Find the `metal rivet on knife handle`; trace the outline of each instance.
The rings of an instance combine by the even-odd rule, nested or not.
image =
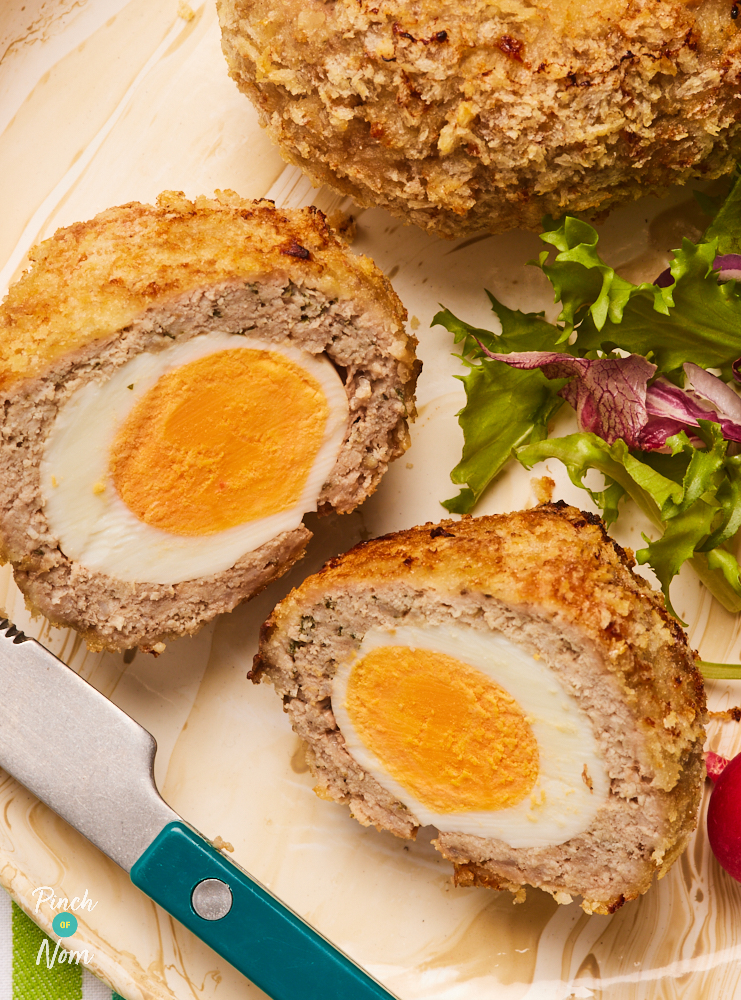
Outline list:
[[[233,899],[231,890],[227,884],[219,879],[213,878],[207,878],[198,883],[193,890],[191,901],[194,911],[201,917],[207,920],[219,920],[228,914],[232,907]]]

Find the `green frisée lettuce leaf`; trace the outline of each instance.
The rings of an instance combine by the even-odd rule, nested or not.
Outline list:
[[[712,265],[718,253],[719,238],[696,245],[685,239],[681,249],[676,251],[670,269],[675,284],[663,288],[647,283],[635,285],[619,277],[597,254],[597,232],[585,222],[567,217],[557,229],[541,234],[541,239],[559,250],[552,264],[547,263],[548,252],[541,253],[538,264],[554,287],[555,300],[563,306],[557,321],[560,339],[568,338],[576,326],[578,330],[575,353],[583,357],[590,351],[611,351],[617,349],[649,357],[664,372],[674,371],[686,362],[692,362],[704,368],[722,368],[727,381],[731,377],[730,366],[741,354],[741,298],[734,282],[719,284]]]
[[[608,526],[617,518],[618,502],[628,494],[654,523],[661,524],[661,510],[666,504],[682,498],[682,486],[667,479],[649,467],[634,459],[621,439],[610,445],[592,432],[580,432],[560,438],[545,439],[517,449],[516,457],[527,470],[539,462],[555,457],[564,464],[573,483],[588,492],[601,511]],[[601,472],[605,479],[605,490],[597,492],[585,485],[584,478],[591,469]]]
[[[689,560],[714,595],[730,610],[741,611],[741,569],[735,557],[721,545],[729,536],[729,529],[739,521],[739,456],[726,457],[728,442],[724,440],[717,424],[702,421],[699,430],[706,448],[695,448],[683,431],[667,440],[674,458],[689,454],[689,462],[665,463],[666,476],[628,449],[621,439],[610,445],[594,434],[582,432],[560,438],[543,440],[518,449],[515,456],[528,470],[541,461],[554,457],[564,464],[572,481],[587,490],[608,524],[615,520],[620,497],[629,495],[662,533],[655,541],[645,538],[646,547],[635,552],[637,563],[651,566],[660,582],[667,606],[673,612],[669,592],[671,582],[685,561]],[[583,479],[592,468],[605,476],[606,489],[600,492],[587,488]]]
[[[684,239],[681,250],[677,250],[670,268],[675,284],[665,288],[644,285],[636,286],[616,322],[609,314],[599,326],[591,309],[579,328],[578,337],[579,350],[586,351],[619,349],[647,356],[664,372],[674,371],[688,361],[705,368],[720,368],[726,381],[731,378],[731,365],[741,354],[741,301],[734,282],[719,284],[712,266],[717,253],[717,241],[696,246]]]
[[[700,206],[708,215],[712,215],[713,221],[704,235],[704,241],[718,240],[718,254],[741,253],[741,170],[738,166],[735,171],[733,185],[728,195],[719,206],[714,206],[709,198],[705,197],[705,205],[700,198]]]
[[[501,324],[501,334],[474,327],[457,318],[447,308],[442,308],[432,319],[431,326],[441,325],[454,335],[454,343],[460,346],[460,355],[474,359],[485,357],[481,345],[494,352],[505,353],[548,350],[565,351],[565,346],[556,346],[561,332],[544,318],[544,313],[526,313],[510,309],[496,299],[490,292],[486,292],[494,312]]]
[[[657,291],[651,284],[635,286],[620,277],[598,256],[597,249],[598,235],[592,226],[578,219],[566,217],[558,227],[540,235],[541,240],[555,247],[559,251],[552,263],[548,263],[549,251],[542,252],[537,263],[554,287],[555,300],[563,305],[557,321],[561,326],[560,340],[568,338],[576,325],[580,325],[588,316],[596,330],[601,330],[608,319],[613,325],[621,322],[624,310],[632,296],[643,291]]]
[[[727,456],[724,465],[727,478],[721,483],[716,495],[721,504],[723,512],[723,518],[712,534],[698,551],[709,552],[735,536],[741,526],[741,455]]]
[[[493,310],[500,320],[503,332],[497,334],[475,328],[458,319],[445,309],[435,315],[432,323],[443,325],[453,334],[455,343],[461,345],[461,356],[470,371],[461,377],[466,393],[466,405],[459,414],[459,421],[464,433],[463,457],[451,474],[452,483],[465,486],[457,496],[442,503],[452,513],[469,513],[486,488],[511,458],[514,448],[546,436],[548,423],[565,401],[557,393],[567,380],[549,380],[539,371],[520,371],[500,362],[488,360],[480,345],[500,353],[537,350],[561,350],[554,342],[554,327],[539,314],[510,310],[490,295]]]
[[[699,398],[688,373],[698,368],[720,370],[722,381],[733,382],[732,364],[741,357],[741,282],[719,280],[713,265],[718,254],[741,253],[741,170],[730,191],[698,245],[685,239],[673,256],[670,271],[673,282],[667,286],[628,282],[600,257],[596,229],[579,219],[546,220],[542,241],[549,246],[532,264],[544,271],[561,311],[553,324],[543,314],[512,311],[487,292],[502,332],[475,329],[444,308],[432,320],[450,330],[468,371],[463,377],[467,402],[457,417],[465,435],[462,459],[450,475],[461,493],[443,504],[451,512],[468,513],[514,454],[526,468],[551,457],[562,461],[575,485],[587,490],[608,524],[617,520],[624,497],[630,497],[655,525],[659,534],[636,553],[637,562],[650,564],[660,581],[668,608],[670,584],[686,560],[727,610],[741,611],[741,567],[728,546],[741,530],[741,457],[722,435],[737,418],[718,410],[705,419],[683,420],[656,406],[673,392]],[[668,436],[652,444],[644,433],[629,444],[609,433],[610,444],[591,430],[603,431],[603,424],[578,417],[583,431],[561,438],[549,439],[549,424],[565,400],[559,393],[570,379],[549,380],[522,358],[510,362],[486,356],[486,351],[500,356],[520,352],[558,352],[593,361],[636,355],[658,366],[645,391]],[[584,481],[592,469],[605,477],[602,490]],[[618,392],[617,380],[608,391]],[[717,389],[707,395],[718,399]]]
[[[471,365],[469,374],[463,378],[467,402],[458,419],[465,434],[462,459],[451,473],[451,481],[457,485],[467,484],[458,496],[443,502],[443,506],[453,513],[468,513],[489,484],[511,458],[514,448],[545,435],[548,422],[565,401],[556,394],[566,380],[550,381],[538,371],[521,371],[511,368],[502,362],[491,362],[486,365]],[[493,366],[501,366],[502,371],[497,371]]]

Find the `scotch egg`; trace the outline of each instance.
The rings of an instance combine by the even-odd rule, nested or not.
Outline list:
[[[230,191],[191,202],[178,192],[165,192],[154,206],[131,203],[62,230],[30,252],[32,266],[10,290],[0,309],[0,391],[3,401],[0,442],[0,546],[30,607],[57,624],[75,627],[93,648],[161,650],[167,639],[194,633],[202,624],[260,591],[300,558],[311,535],[302,521],[306,513],[350,512],[375,489],[390,462],[408,447],[408,421],[414,418],[415,341],[404,332],[404,310],[387,280],[369,259],[351,254],[316,210],[280,211],[270,202],[246,202]]]
[[[319,797],[346,804],[357,821],[411,839],[422,825],[437,829],[433,845],[454,865],[456,884],[509,890],[521,901],[527,885],[546,890],[561,904],[579,895],[586,912],[608,913],[647,890],[655,875],[663,876],[685,847],[696,820],[702,785],[705,699],[703,684],[681,626],[666,612],[662,597],[632,572],[633,558],[608,536],[600,519],[559,503],[514,513],[424,525],[370,541],[333,560],[279,603],[264,625],[251,679],[272,682],[305,749]]]

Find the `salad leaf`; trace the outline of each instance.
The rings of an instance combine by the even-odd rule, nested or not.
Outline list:
[[[710,420],[720,424],[725,440],[741,441],[741,398],[717,377],[690,363],[683,365],[687,386],[684,390],[662,376],[647,386],[658,368],[639,355],[590,359],[562,353],[542,351],[513,352],[509,354],[494,354],[478,341],[483,353],[488,357],[522,370],[540,369],[548,379],[568,378],[569,382],[558,392],[576,411],[579,428],[584,431],[593,431],[610,444],[620,437],[631,447],[647,451],[665,448],[668,438],[687,428],[698,428],[700,420]]]
[[[703,449],[694,448],[684,432],[667,440],[675,454],[681,451],[690,452],[690,460],[683,478],[681,499],[670,507],[665,504],[661,511],[662,520],[667,523],[662,537],[656,541],[645,540],[649,545],[635,554],[638,564],[650,563],[660,581],[668,608],[672,611],[669,596],[669,585],[685,561],[693,557],[710,535],[713,523],[717,518],[719,503],[715,498],[720,482],[720,476],[727,445],[717,424],[701,422],[699,430],[707,447]],[[737,568],[735,583],[741,596],[741,585]]]
[[[707,553],[707,566],[710,571],[718,571],[723,577],[728,586],[734,593],[738,594],[740,566],[738,562],[734,556],[724,548],[719,547]],[[741,609],[741,600],[732,605],[723,600],[715,591],[713,586],[707,583],[707,579],[703,576],[699,561],[703,556],[696,555],[692,560],[692,564],[700,577],[706,584],[712,593],[730,610],[737,612]]]
[[[549,349],[558,353],[558,331],[539,314],[510,310],[489,293],[493,310],[501,322],[502,331],[499,335],[475,328],[458,319],[447,308],[438,312],[431,323],[445,326],[454,336],[455,343],[462,345],[463,358],[470,371],[461,377],[466,391],[466,404],[458,416],[465,437],[462,459],[450,475],[455,485],[465,485],[458,496],[444,502],[445,508],[454,513],[469,513],[486,488],[510,459],[515,447],[546,436],[548,423],[564,402],[558,394],[566,380],[549,381],[540,371],[519,371],[486,357],[487,346],[501,353]]]
[[[549,381],[540,371],[518,371],[500,362],[488,361],[478,365],[472,365],[469,374],[463,377],[467,403],[458,416],[464,435],[463,458],[450,474],[455,485],[468,484],[458,496],[442,503],[448,510],[455,513],[468,513],[486,488],[510,459],[514,448],[545,435],[548,422],[564,402],[557,394],[565,380]]]
[[[685,380],[690,392],[704,405],[708,405],[704,401],[708,401],[717,412],[721,425],[724,419],[741,423],[741,399],[735,391],[715,376],[692,363],[686,363],[683,367],[685,374]],[[724,432],[724,436],[728,438],[728,434]]]
[[[706,448],[695,448],[684,432],[669,438],[667,442],[672,448],[674,454],[684,451],[690,455],[690,460],[682,480],[683,495],[681,500],[676,506],[676,511],[665,509],[662,513],[665,518],[670,518],[686,511],[706,494],[713,498],[720,485],[720,476],[727,448],[727,444],[718,425],[708,421],[700,421],[698,431]]]
[[[654,290],[652,285],[635,286],[618,276],[613,269],[602,261],[596,250],[598,235],[592,226],[580,220],[567,216],[558,228],[541,234],[540,239],[560,250],[553,263],[547,264],[548,252],[541,254],[538,263],[553,286],[556,302],[562,302],[562,310],[557,320],[564,323],[561,338],[567,338],[587,310],[597,330],[601,329],[608,317],[613,323],[620,323],[625,307],[636,288]]]
[[[549,458],[556,458],[565,465],[572,483],[588,491],[596,504],[605,512],[598,498],[602,495],[586,487],[583,480],[590,468],[603,473],[608,488],[616,484],[624,494],[628,494],[654,523],[661,524],[661,510],[676,507],[681,501],[683,494],[681,485],[667,478],[633,457],[621,439],[610,445],[594,433],[580,432],[562,438],[546,439],[518,449],[516,456],[526,469]]]
[[[718,239],[718,254],[741,253],[741,170],[737,167],[734,176],[734,181],[730,191],[724,202],[713,214],[714,218],[704,235],[704,241],[709,242]],[[712,206],[706,201],[704,206],[701,200],[700,205],[704,212],[712,211]]]
[[[642,431],[648,420],[646,405],[647,384],[657,368],[638,355],[631,355],[626,358],[606,358],[590,359],[552,352],[514,352],[508,355],[494,354],[484,349],[487,356],[517,368],[527,370],[538,368],[550,379],[565,378],[571,379],[558,393],[575,408],[579,425],[582,430],[593,431],[610,443],[621,437],[631,446],[639,446]]]
[[[639,550],[635,553],[637,564],[650,564],[661,584],[667,608],[673,614],[678,617],[671,604],[669,593],[669,585],[685,561],[693,557],[698,542],[708,535],[715,510],[699,500],[689,508],[669,521],[663,535],[656,541],[652,542],[644,536],[644,541],[648,542],[647,548]]]
[[[508,308],[487,291],[492,310],[500,321],[501,334],[476,328],[455,317],[448,309],[442,308],[432,319],[431,326],[442,325],[454,335],[454,343],[461,346],[461,355],[478,358],[485,356],[484,348],[502,353],[520,351],[549,350],[564,351],[564,347],[555,346],[561,332],[544,318],[544,313],[526,313]]]
[[[556,458],[563,462],[573,482],[588,491],[608,524],[615,519],[615,505],[612,498],[586,487],[583,480],[590,468],[603,472],[608,489],[616,487],[632,498],[656,526],[665,530],[657,541],[646,539],[647,547],[636,552],[637,563],[651,565],[661,584],[667,606],[673,613],[669,595],[670,584],[684,561],[691,560],[706,585],[731,610],[741,610],[741,568],[733,555],[719,546],[730,536],[729,529],[741,519],[738,507],[741,485],[738,481],[740,455],[726,459],[727,444],[719,425],[702,420],[699,430],[706,448],[695,448],[683,431],[668,441],[675,455],[683,452],[690,455],[680,481],[664,475],[629,451],[624,441],[618,440],[611,445],[594,434],[582,432],[561,438],[544,440],[519,449],[515,455],[527,469],[548,458]],[[675,462],[675,470],[681,473],[682,465]]]
[[[619,349],[649,357],[665,372],[673,371],[688,361],[704,368],[720,368],[726,381],[731,378],[731,365],[741,354],[741,302],[734,282],[719,284],[712,266],[716,255],[716,243],[695,245],[684,239],[681,250],[676,251],[670,270],[675,280],[673,285],[665,288],[643,285],[635,286],[619,320],[615,321],[609,316],[600,328],[590,314],[586,315],[578,331],[579,350],[584,351]]]
[[[698,427],[701,420],[710,420],[719,424],[726,440],[741,441],[741,423],[737,422],[736,409],[741,400],[731,389],[711,374],[698,369],[703,378],[694,377],[694,384],[690,380],[694,366],[685,363],[684,368],[688,375],[689,388],[683,390],[662,377],[657,379],[649,389],[646,398],[647,420],[638,438],[640,448],[646,450],[663,449],[669,437],[683,429]],[[736,399],[728,404],[728,408],[724,410],[721,395],[711,383],[716,382],[721,388]],[[696,389],[697,384],[702,387],[702,392]],[[729,413],[733,414],[736,419],[730,419]]]
[[[668,608],[670,584],[686,560],[729,611],[741,611],[741,567],[726,545],[741,529],[741,455],[729,454],[729,441],[741,443],[741,398],[725,383],[741,377],[741,171],[701,243],[682,242],[662,283],[631,284],[599,257],[597,232],[583,221],[567,217],[558,223],[546,219],[542,240],[557,252],[545,250],[535,263],[551,282],[561,310],[556,323],[548,323],[543,314],[512,311],[488,295],[502,326],[501,334],[473,328],[443,309],[435,318],[453,333],[469,371],[463,378],[467,401],[458,418],[464,433],[464,455],[450,478],[464,489],[444,505],[451,511],[467,513],[514,452],[526,468],[548,457],[563,461],[573,482],[587,490],[609,524],[616,519],[625,495],[636,502],[661,532],[635,555],[639,562],[649,563],[659,577]],[[548,424],[564,398],[575,408],[581,432],[559,439],[548,439]],[[604,489],[588,488],[584,479],[591,468],[603,473]],[[720,378],[705,369],[720,369]]]
[[[741,527],[741,456],[726,457],[725,465],[726,479],[719,488],[717,495],[723,514],[722,519],[713,532],[703,545],[697,549],[701,552],[709,552],[733,537]]]

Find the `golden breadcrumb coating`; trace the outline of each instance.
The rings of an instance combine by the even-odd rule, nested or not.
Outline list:
[[[378,205],[444,236],[458,236],[484,229],[497,232],[516,227],[537,228],[546,212],[557,218],[567,212],[601,213],[617,204],[689,179],[716,177],[731,169],[740,152],[739,37],[731,0],[469,0],[421,0],[413,5],[395,0],[218,0],[224,48],[231,76],[257,107],[261,119],[286,156],[318,183],[327,183],[365,205]]]
[[[392,315],[400,327],[406,313],[386,278],[368,257],[349,254],[344,243],[333,235],[321,213],[314,211],[281,211],[270,201],[248,201],[231,191],[221,191],[212,200],[202,196],[190,202],[181,192],[163,192],[154,206],[135,202],[109,209],[92,219],[61,229],[28,253],[33,266],[12,286],[0,307],[0,389],[19,379],[37,376],[54,360],[126,327],[150,306],[200,288],[238,279],[259,281],[279,273],[300,284],[308,283],[328,298],[353,299],[383,316]],[[400,333],[397,359],[410,366],[414,363],[413,348]]]

